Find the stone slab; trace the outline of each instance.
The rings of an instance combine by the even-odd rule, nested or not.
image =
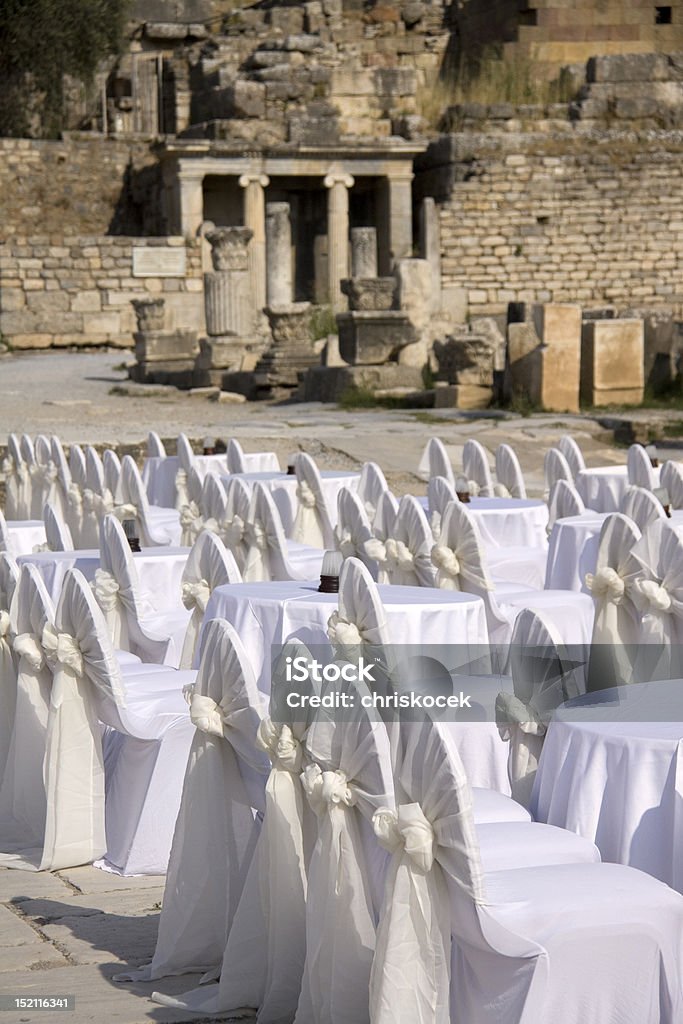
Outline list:
[[[5,975],[23,971],[37,971],[67,966],[70,961],[46,939],[35,943],[12,947],[3,947],[0,951],[0,974]],[[3,979],[0,989],[7,991],[7,979]],[[5,1013],[2,1020],[6,1019]]]
[[[19,914],[4,906],[0,906],[0,948],[34,944],[42,942],[41,938],[33,927],[23,919]],[[0,962],[2,959],[2,952],[0,952]],[[22,903],[21,908],[26,905]]]
[[[72,891],[67,884],[57,876],[46,872],[33,872],[11,869],[0,869],[0,903],[19,902],[29,899],[39,897],[54,898],[58,899],[70,895]]]
[[[622,402],[637,404],[642,403],[644,384],[644,339],[643,322],[639,318],[586,321],[582,330],[581,372],[581,399],[588,405],[600,405]]]
[[[342,358],[349,364],[373,365],[385,363],[403,347],[416,341],[417,334],[406,313],[388,310],[390,311],[360,311],[338,314],[337,319],[339,334],[339,351]]]
[[[400,366],[396,363],[376,366],[315,367],[306,372],[297,396],[301,401],[337,402],[348,389],[361,389],[375,392],[389,389],[406,388],[415,391],[423,388],[422,375],[420,368]]]

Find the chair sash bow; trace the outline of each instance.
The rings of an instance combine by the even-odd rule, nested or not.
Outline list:
[[[302,480],[298,483],[296,492],[298,501],[304,508],[315,508],[317,501],[316,496],[308,484],[305,480]]]
[[[619,605],[623,600],[625,593],[625,582],[615,569],[609,566],[602,566],[595,574],[587,573],[585,579],[586,585],[594,597]]]
[[[266,716],[259,724],[256,741],[258,748],[266,752],[274,769],[280,769],[295,774],[300,774],[303,758],[303,749],[301,743],[294,735],[290,727],[286,724],[278,725]]]
[[[220,737],[224,737],[224,724],[226,720],[223,708],[210,697],[193,692],[190,697],[190,717],[193,724],[197,729],[208,734]]]
[[[337,807],[353,807],[356,802],[356,795],[345,773],[340,769],[323,771],[318,764],[311,764],[306,766],[301,775],[302,786],[312,808],[319,816],[325,811],[331,811]]]
[[[91,585],[96,599],[102,611],[106,613],[112,611],[116,606],[119,599],[120,586],[113,574],[106,570],[99,568],[95,572],[95,577]]]
[[[523,733],[542,736],[546,734],[547,726],[539,717],[537,712],[531,704],[526,704],[513,694],[506,692],[502,692],[497,695],[495,709],[496,721],[502,740],[510,739],[511,727],[518,727]]]
[[[380,845],[393,854],[402,848],[414,868],[424,875],[431,870],[434,861],[435,837],[433,828],[418,803],[399,805],[397,813],[389,808],[380,808],[374,815],[372,821],[374,831]]]
[[[672,597],[662,584],[658,584],[655,580],[637,580],[634,585],[634,590],[640,600],[640,604],[647,610],[658,612],[667,612],[671,611],[672,605]]]
[[[13,644],[13,648],[18,657],[24,657],[31,668],[36,671],[40,670],[45,663],[45,653],[41,645],[41,638],[36,634],[25,632],[17,635],[14,639]]]
[[[183,583],[182,588],[182,600],[184,607],[191,610],[197,607],[202,614],[205,610],[211,595],[211,589],[209,584],[206,579],[202,579],[190,582]]]
[[[334,611],[328,620],[327,627],[328,636],[332,644],[338,644],[344,646],[357,646],[363,643],[364,639],[362,630],[355,624],[342,617],[338,611]]]
[[[76,638],[67,633],[59,632],[50,623],[43,628],[42,639],[42,645],[45,651],[48,661],[67,667],[79,675],[83,673],[83,654]]]

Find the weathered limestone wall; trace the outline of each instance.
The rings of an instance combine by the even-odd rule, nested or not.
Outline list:
[[[176,237],[154,239],[108,236],[66,236],[56,239],[46,235],[27,238],[18,237],[0,246],[0,337],[16,348],[37,348],[98,345],[132,346],[135,321],[131,299],[164,297],[169,329],[202,331],[204,322],[201,244]],[[181,276],[133,276],[133,249],[157,250],[151,254],[151,269],[159,258],[183,259],[173,254],[185,250],[185,273]]]
[[[588,306],[607,303],[618,309],[660,307],[680,315],[683,308],[683,135],[680,131],[642,133],[608,130],[598,133],[567,129],[565,134],[501,132],[494,134],[470,133],[442,137],[420,161],[415,187],[418,195],[433,195],[439,204],[443,285],[466,289],[471,316],[503,313],[509,302],[570,302]]]

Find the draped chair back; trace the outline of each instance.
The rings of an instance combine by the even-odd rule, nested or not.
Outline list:
[[[147,458],[165,458],[167,454],[165,447],[159,435],[156,431],[150,430],[147,436]]]
[[[43,510],[43,520],[45,527],[47,549],[51,551],[74,551],[74,543],[69,526],[62,518],[57,508],[47,503]]]
[[[309,805],[317,817],[318,833],[309,867],[306,906],[306,955],[297,1017],[306,1020],[368,1021],[368,990],[375,946],[375,923],[381,906],[385,857],[371,828],[375,813],[394,804],[389,739],[384,723],[361,702],[368,692],[363,683],[333,683],[333,690],[348,694],[354,710],[332,720],[329,714],[319,712],[308,731],[305,743],[307,764],[301,777]]]
[[[36,462],[42,465],[47,465],[52,458],[52,453],[50,439],[46,436],[41,434],[36,437],[34,449]]]
[[[26,520],[30,518],[30,478],[28,468],[22,454],[19,439],[13,434],[9,434],[8,439],[7,455],[3,465],[6,481],[5,511],[8,519],[13,520]]]
[[[567,460],[561,451],[556,448],[550,448],[546,453],[544,459],[544,472],[547,492],[549,493],[556,482],[560,480],[564,480],[573,486],[573,476]]]
[[[683,670],[683,541],[672,524],[665,517],[650,524],[632,548],[632,556],[639,567],[640,571],[631,588],[631,593],[640,617],[637,654],[634,676],[639,682],[654,678],[679,679]]]
[[[54,625],[55,608],[36,565],[27,563],[22,566],[11,607],[14,655],[16,662],[16,708],[11,739],[0,791],[0,811],[3,850],[42,846],[46,819],[46,797],[43,776],[43,759],[46,745],[52,674],[42,642],[44,627]]]
[[[579,695],[584,689],[563,648],[562,640],[552,626],[530,609],[523,609],[517,617],[512,634],[510,663],[514,693],[502,691],[496,701],[496,719],[502,741],[509,741],[508,772],[513,798],[527,808],[531,805],[531,796],[548,722],[554,710],[565,701]]]
[[[71,444],[69,452],[69,466],[71,481],[67,498],[67,511],[66,520],[70,530],[75,548],[80,545],[80,538],[83,522],[83,492],[86,487],[86,467],[84,453],[79,445]]]
[[[381,495],[388,490],[388,485],[383,471],[376,462],[371,461],[363,463],[357,493],[364,507],[368,519],[371,523],[375,516]]]
[[[227,515],[227,498],[225,488],[220,477],[214,471],[209,471],[204,478],[199,505],[200,512],[203,520],[202,529],[215,533],[222,537],[222,533]]]
[[[584,514],[586,510],[584,503],[574,485],[566,480],[560,478],[551,487],[548,501],[549,511],[548,523],[545,529],[549,535],[556,521],[560,519]]]
[[[338,610],[330,616],[327,627],[328,636],[337,654],[350,660],[348,652],[357,653],[359,647],[374,648],[373,653],[383,653],[383,659],[386,663],[391,642],[391,636],[387,625],[384,607],[377,586],[368,569],[358,558],[350,557],[344,561],[340,574]]]
[[[78,570],[70,569],[66,575],[57,608],[54,627],[45,626],[43,644],[52,663],[54,676],[51,690],[44,767],[47,806],[45,835],[39,870],[55,870],[91,863],[106,852],[104,800],[104,770],[100,721],[103,706],[125,704],[123,684],[120,671],[102,614],[84,577]]]
[[[498,495],[519,499],[526,499],[527,493],[523,475],[517,454],[509,444],[501,444],[496,448],[495,459],[495,465],[497,482],[495,490]]]
[[[14,722],[16,702],[17,670],[16,661],[12,648],[13,630],[11,611],[19,576],[19,572],[16,561],[4,550],[0,555],[0,780],[3,773],[10,746]]]
[[[425,448],[418,469],[420,474],[429,478],[433,476],[443,476],[455,487],[455,481],[452,466],[443,442],[437,438],[431,438]]]
[[[260,832],[260,819],[266,807],[265,787],[270,768],[268,757],[258,745],[258,735],[267,712],[265,698],[257,689],[256,679],[247,654],[234,628],[227,621],[214,619],[207,623],[203,633],[200,667],[194,684],[188,696],[191,718],[196,730],[190,750],[177,822],[170,856],[156,948],[151,964],[126,976],[129,980],[148,980],[176,974],[212,971],[220,965]]]
[[[374,568],[375,564],[367,549],[367,545],[371,546],[374,540],[369,520],[361,497],[348,488],[344,487],[338,491],[337,506],[337,525],[334,532],[337,549],[341,552],[344,558],[355,557],[361,559],[370,569]]]
[[[184,669],[192,667],[202,622],[210,596],[216,587],[242,582],[242,577],[234,558],[217,535],[208,531],[199,534],[189,554],[182,578],[182,600],[185,607],[192,612],[185,637],[179,668]]]
[[[44,435],[38,435],[35,444],[35,461],[31,469],[32,481],[31,515],[32,519],[40,519],[42,512],[43,505],[48,501],[54,502],[58,476],[58,469],[52,457],[52,448],[49,438]]]
[[[143,592],[132,552],[120,521],[113,515],[107,515],[103,521],[100,533],[100,566],[96,571],[92,589],[106,624],[111,642],[115,649],[126,650],[140,656],[143,661],[164,664],[170,638],[151,634],[143,626],[144,619],[157,613],[150,601]]]
[[[148,498],[137,466],[131,455],[125,455],[122,461],[120,484],[121,503],[115,507],[114,514],[122,521],[130,518],[136,521],[139,533],[139,539],[142,547],[169,545],[168,536],[156,532],[151,525]]]
[[[11,547],[10,536],[5,516],[0,509],[0,552],[6,552],[11,553]]]
[[[294,541],[316,547],[329,549],[334,547],[334,533],[329,512],[324,494],[319,470],[313,459],[307,453],[300,453],[295,456],[294,465],[297,481],[297,510],[293,526],[292,537]]]
[[[671,507],[675,510],[683,509],[683,465],[677,462],[668,460],[663,464],[660,476],[660,484],[668,491]]]
[[[634,521],[641,532],[644,532],[651,523],[667,518],[664,508],[660,501],[652,491],[640,486],[630,485],[625,491],[620,504],[620,512]]]
[[[177,440],[177,453],[178,467],[175,478],[176,496],[175,507],[179,510],[189,504],[190,498],[188,487],[188,476],[195,463],[194,453],[189,441],[184,433],[179,433]]]
[[[567,434],[562,436],[558,443],[558,448],[565,457],[573,476],[576,481],[578,474],[586,468],[584,457],[578,444],[572,436]]]
[[[240,474],[246,472],[246,468],[243,449],[239,442],[235,439],[229,439],[227,447],[227,460],[228,470],[230,474]]]
[[[433,538],[425,513],[417,499],[409,494],[401,498],[392,532],[384,543],[373,549],[377,551],[377,564],[382,573],[386,573],[391,584],[421,586],[435,586],[435,572],[431,559],[431,553]]]
[[[436,1024],[447,1024],[451,1020],[450,995],[451,932],[467,941],[472,937],[477,945],[484,944],[477,918],[477,909],[485,903],[484,879],[474,821],[470,788],[449,725],[425,717],[420,721],[400,720],[394,778],[395,804],[377,810],[372,821],[378,840],[391,855],[370,980],[370,1020],[375,1024],[393,1024],[397,1021],[427,1020]],[[462,914],[452,916],[449,901],[450,889],[462,906]],[[467,993],[457,990],[458,1008]]]
[[[111,449],[105,449],[103,456],[103,465],[105,486],[111,495],[115,503],[119,503],[120,497],[121,462],[116,452]]]
[[[86,472],[86,485],[83,491],[83,516],[80,540],[80,546],[84,548],[97,548],[99,544],[99,536],[100,524],[105,515],[113,510],[113,496],[107,490],[105,484],[103,463],[97,451],[89,445],[85,450]]]
[[[632,682],[633,662],[639,631],[639,613],[633,598],[633,587],[640,574],[640,566],[633,556],[632,549],[641,537],[641,531],[632,519],[620,513],[613,513],[606,517],[601,528],[595,573],[586,575],[586,585],[594,599],[595,611],[587,689],[594,690]]]
[[[201,511],[201,505],[203,489],[203,483],[200,475],[194,463],[186,473],[186,491],[188,498],[187,503],[179,508],[181,528],[181,546],[191,546],[194,542],[203,527],[203,519]]]
[[[430,522],[433,538],[438,541],[442,519],[447,505],[452,501],[458,501],[455,489],[444,476],[430,477],[428,485],[428,504],[430,516]]]
[[[20,448],[22,456],[29,468],[36,462],[33,439],[28,434],[24,433],[21,437],[20,442]]]
[[[627,466],[628,480],[630,485],[644,488],[648,490],[653,490],[656,485],[656,480],[650,458],[643,445],[637,444],[632,444],[629,448],[627,454]]]
[[[274,580],[285,580],[295,578],[288,563],[286,538],[279,513],[270,492],[258,481],[253,488],[245,531],[248,547],[243,575],[245,580],[250,582]]]
[[[227,504],[225,517],[222,530],[222,539],[235,558],[240,571],[244,572],[248,547],[248,541],[246,531],[246,526],[249,516],[251,494],[248,486],[242,479],[233,478],[228,480],[225,489]]]
[[[69,452],[69,465],[72,481],[81,489],[86,486],[86,465],[84,452],[80,445],[76,444],[71,444]]]
[[[398,512],[398,501],[391,492],[387,491],[381,495],[378,506],[377,511],[372,523],[373,533],[376,539],[383,542],[391,535]]]
[[[58,436],[53,435],[51,439],[51,448],[52,460],[57,470],[57,476],[54,494],[54,503],[59,510],[63,519],[67,519],[69,508],[69,493],[72,481],[69,465],[62,444]]]
[[[463,450],[463,471],[470,485],[470,490],[482,497],[492,497],[494,493],[494,486],[487,454],[481,443],[471,438],[465,444]]]

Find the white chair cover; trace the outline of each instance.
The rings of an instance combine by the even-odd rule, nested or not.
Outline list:
[[[431,438],[427,444],[420,461],[418,472],[421,476],[428,479],[433,476],[443,476],[455,487],[455,481],[452,467],[443,442],[437,438]]]
[[[630,518],[638,527],[642,534],[650,524],[662,519],[666,519],[666,513],[662,504],[653,492],[641,486],[630,485],[626,490],[622,499],[619,511]]]
[[[496,701],[496,719],[502,740],[509,741],[508,770],[512,797],[525,807],[530,807],[531,796],[548,722],[553,711],[565,701],[580,695],[584,690],[583,681],[573,670],[571,663],[560,649],[562,641],[550,624],[544,622],[542,617],[527,608],[519,614],[514,625],[511,642],[512,646],[510,662],[514,694],[502,690]]]
[[[357,489],[357,493],[364,507],[367,517],[370,522],[374,519],[381,495],[388,490],[388,485],[383,471],[376,462],[370,461],[363,464]]]
[[[52,457],[52,449],[50,441],[45,435],[40,435],[36,438],[35,449],[35,461],[31,468],[31,476],[32,480],[31,515],[32,519],[39,519],[45,502],[55,502],[58,477],[58,469]]]
[[[216,587],[242,582],[242,577],[234,558],[216,534],[206,531],[199,535],[189,554],[182,578],[182,601],[186,609],[191,612],[180,660],[180,668],[192,668],[197,642],[206,608],[211,594]]]
[[[203,517],[201,511],[201,505],[203,490],[203,485],[201,477],[195,465],[192,465],[186,473],[185,485],[188,498],[187,504],[180,506],[179,513],[181,531],[180,546],[191,546],[203,528]]]
[[[137,465],[130,455],[125,455],[122,462],[120,485],[121,503],[115,507],[114,514],[122,521],[130,518],[135,520],[138,528],[141,547],[162,546],[169,545],[172,541],[171,536],[159,525],[152,523],[151,519],[150,508]]]
[[[79,445],[71,444],[69,452],[69,466],[71,481],[67,498],[67,514],[66,519],[75,547],[79,547],[83,518],[83,491],[86,486],[86,469],[84,453]]]
[[[178,974],[208,971],[219,967],[261,826],[253,812],[265,811],[265,785],[269,770],[268,756],[257,747],[257,736],[266,711],[265,698],[259,693],[248,657],[234,628],[222,619],[209,621],[203,634],[201,662],[196,681],[188,697],[195,732],[186,769],[179,814],[174,835],[154,956],[150,965],[120,976],[115,980],[149,980]]]
[[[644,488],[648,490],[653,490],[656,485],[656,480],[650,458],[644,446],[638,444],[634,444],[629,447],[627,454],[627,464],[628,480],[630,485]]]
[[[487,454],[481,443],[476,440],[470,439],[465,444],[463,450],[463,471],[470,485],[470,491],[476,493],[482,497],[492,497],[494,493],[494,486]],[[472,487],[473,482],[477,487]]]
[[[258,481],[253,489],[245,531],[248,545],[248,549],[243,576],[245,581],[291,580],[303,578],[289,563],[287,551],[287,543],[279,513],[270,492]]]
[[[435,586],[435,572],[431,559],[431,550],[433,543],[433,537],[425,513],[417,499],[409,494],[401,498],[392,532],[385,542],[374,540],[366,543],[365,553],[376,559],[379,571],[387,576],[390,583],[399,585],[422,586]]]
[[[394,526],[396,516],[398,512],[398,501],[391,492],[385,490],[380,497],[376,514],[372,523],[373,533],[376,538],[381,541],[385,540],[390,536]]]
[[[112,449],[105,449],[103,456],[103,465],[105,486],[113,498],[115,503],[120,503],[120,487],[121,465],[118,455]]]
[[[244,572],[249,544],[246,528],[248,519],[251,500],[251,491],[243,479],[233,478],[228,480],[225,489],[227,502],[226,515],[222,530],[222,539],[235,558],[240,571]]]
[[[546,528],[547,534],[551,533],[556,520],[573,516],[583,515],[586,510],[585,506],[578,492],[573,484],[563,479],[558,479],[551,487],[548,501],[549,511],[548,523]]]
[[[54,607],[37,568],[31,564],[23,564],[12,604],[13,651],[17,664],[16,706],[10,746],[0,790],[0,834],[3,854],[23,849],[37,851],[43,844],[47,809],[45,785],[43,778],[43,761],[46,745],[52,674],[42,643],[44,627],[54,625]],[[3,690],[6,679],[3,672]]]
[[[519,499],[526,499],[527,495],[524,479],[517,454],[511,446],[506,444],[501,444],[496,448],[495,459],[495,465],[497,482],[495,490],[498,495]]]
[[[441,528],[441,522],[446,508],[450,502],[459,500],[454,488],[444,476],[431,477],[428,483],[428,504],[430,516],[430,524],[434,540],[438,540]]]
[[[216,473],[209,471],[204,478],[199,505],[202,518],[202,529],[215,533],[223,539],[223,534],[227,517],[227,497],[223,483]]]
[[[195,459],[193,450],[185,434],[179,433],[177,440],[177,447],[178,469],[176,473],[175,483],[176,489],[176,498],[175,507],[179,511],[185,506],[189,504],[190,498],[188,487],[188,474],[195,464]]]
[[[335,536],[336,546],[344,558],[355,557],[364,562],[371,570],[376,569],[375,563],[366,552],[366,545],[373,540],[372,530],[361,497],[344,486],[339,490],[337,502],[337,525],[335,529]]]
[[[296,542],[319,548],[330,549],[335,546],[334,534],[318,468],[313,459],[307,453],[300,453],[295,456],[294,465],[297,481],[297,510],[292,530],[292,539]]]
[[[150,429],[147,436],[147,457],[152,458],[165,458],[167,454],[165,447],[158,433]]]
[[[228,470],[230,474],[240,474],[246,472],[246,468],[243,449],[239,442],[235,439],[229,439],[227,447],[227,460]]]
[[[86,472],[86,485],[82,492],[83,514],[80,538],[80,546],[88,550],[99,547],[99,533],[101,520],[113,510],[114,502],[113,495],[106,489],[103,464],[99,455],[93,447],[89,446],[85,450]]]
[[[630,553],[641,569],[631,588],[632,597],[640,616],[640,627],[638,637],[638,649],[634,676],[639,683],[655,678],[676,679],[683,666],[683,540],[667,519],[654,521],[643,533]]]
[[[559,449],[551,448],[546,453],[544,459],[544,471],[546,486],[546,490],[549,494],[554,484],[560,480],[564,480],[573,486],[573,478],[571,470],[563,453]]]
[[[103,520],[100,537],[100,567],[96,570],[92,588],[108,629],[110,639],[115,649],[126,650],[140,657],[142,661],[158,664],[178,665],[189,615],[181,613],[177,616],[170,613],[159,615],[149,599],[143,594],[133,556],[121,524],[112,514]]]
[[[0,512],[0,552],[10,552],[10,537],[5,516],[1,510]]]
[[[69,493],[72,481],[70,469],[60,438],[53,434],[51,441],[52,460],[57,469],[57,477],[54,495],[54,502],[60,513],[63,520],[67,521],[69,509]]]
[[[683,509],[683,466],[681,463],[668,460],[663,463],[660,474],[660,486],[666,489],[669,495],[671,507],[675,510]]]
[[[586,575],[586,584],[595,602],[595,614],[587,688],[593,690],[626,684],[633,681],[633,659],[640,629],[640,616],[633,598],[633,587],[640,574],[640,566],[631,553],[642,533],[631,519],[619,513],[613,513],[604,520],[601,528],[595,573]]]
[[[333,613],[328,621],[328,636],[337,653],[343,655],[345,649],[356,648],[362,645],[388,650],[391,645],[391,638],[386,621],[385,612],[376,584],[366,566],[358,559],[351,557],[344,561],[340,575],[338,610]]]
[[[28,512],[30,515],[30,510],[23,506],[22,483],[20,472],[20,468],[24,463],[19,448],[19,444],[15,435],[10,434],[8,438],[8,445],[7,452],[2,464],[2,469],[5,479],[5,515],[9,520],[25,519],[29,516],[22,514]]]
[[[43,508],[43,520],[45,527],[47,549],[53,551],[74,551],[74,545],[70,530],[68,526],[61,518],[57,509],[49,504]]]
[[[16,702],[17,668],[12,648],[13,632],[10,611],[19,575],[17,564],[7,552],[0,552],[0,780],[3,773],[11,742]]]
[[[578,444],[574,438],[570,435],[563,435],[558,442],[558,448],[565,457],[571,471],[572,475],[575,481],[580,472],[586,468],[584,457]]]

